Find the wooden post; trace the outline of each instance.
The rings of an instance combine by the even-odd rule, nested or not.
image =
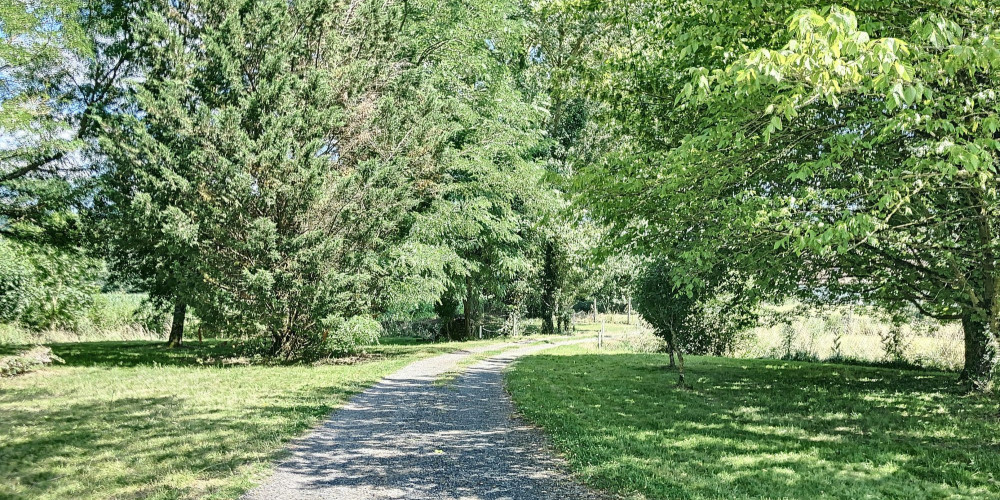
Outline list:
[[[602,318],[601,325],[601,329],[599,335],[599,348],[603,348],[603,339],[605,331],[605,327],[604,318]]]

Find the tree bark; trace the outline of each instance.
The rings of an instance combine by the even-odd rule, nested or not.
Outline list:
[[[170,347],[177,347],[182,345],[183,337],[184,324],[186,316],[186,303],[182,300],[178,298],[175,302],[173,311],[171,327],[167,344]]]
[[[675,357],[675,351],[676,351],[674,339],[674,334],[672,330],[668,332],[667,343],[667,347],[669,354],[669,363],[668,368],[676,368]]]
[[[679,348],[676,352],[677,357],[679,377],[678,382],[678,386],[685,386],[685,379],[684,364],[683,355]]]
[[[964,366],[959,379],[970,391],[985,392],[991,389],[994,369],[996,362],[996,352],[992,343],[988,323],[967,315],[962,318],[964,335],[965,359]]]
[[[563,324],[561,314],[562,310],[561,297],[558,292],[554,294],[553,309],[552,313],[555,323],[555,330],[553,333],[563,334],[562,325]]]
[[[465,276],[465,299],[462,303],[462,312],[465,316],[465,338],[470,339],[472,338],[472,278]]]

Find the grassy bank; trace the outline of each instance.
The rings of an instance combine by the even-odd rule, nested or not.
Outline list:
[[[52,344],[52,350],[67,362],[0,382],[0,498],[36,499],[89,498],[236,498],[280,455],[283,444],[312,426],[355,393],[412,360],[490,341],[431,344],[389,339],[385,344],[370,350],[370,357],[352,364],[253,366],[228,363],[233,353],[221,342],[192,343],[187,349],[165,349],[160,342],[100,342]]]
[[[681,499],[757,498],[1000,498],[1000,430],[996,399],[966,396],[955,391],[955,374],[926,371],[916,372],[842,365],[702,357],[686,357],[691,390],[676,388],[676,372],[665,370],[666,357],[660,354],[600,353],[584,346],[561,347],[520,361],[508,376],[508,386],[521,413],[545,429],[583,480],[594,486],[639,497]]]

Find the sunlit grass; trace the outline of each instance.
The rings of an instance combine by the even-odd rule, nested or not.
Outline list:
[[[388,344],[370,349],[370,360],[353,364],[269,366],[223,365],[233,352],[221,342],[194,343],[187,349],[165,349],[160,342],[114,342],[55,344],[52,349],[67,362],[0,382],[0,498],[36,499],[95,498],[236,498],[280,455],[283,443],[308,429],[355,393],[416,358],[495,341],[429,344],[388,340]]]
[[[676,387],[676,373],[665,369],[666,357],[660,354],[600,353],[585,346],[562,347],[520,361],[508,376],[508,387],[523,415],[546,430],[583,480],[596,487],[649,498],[691,499],[728,498],[1000,498],[1000,426],[996,399],[962,395],[956,391],[955,374],[926,371],[906,371],[853,366],[687,356],[689,390]]]

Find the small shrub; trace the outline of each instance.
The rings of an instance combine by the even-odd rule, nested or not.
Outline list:
[[[879,331],[879,336],[882,343],[885,355],[885,360],[889,362],[902,362],[906,360],[905,355],[905,351],[908,346],[909,342],[902,327],[897,325],[893,325],[886,329]]]
[[[832,349],[831,360],[839,360],[844,358],[842,342],[844,335],[844,328],[834,325],[833,330]]]
[[[796,332],[791,323],[787,323],[782,326],[781,334],[783,353],[782,358],[788,359],[792,357],[794,343],[796,336]]]
[[[362,351],[364,346],[376,345],[383,333],[383,328],[380,322],[370,317],[364,316],[355,316],[347,319],[339,318],[331,318],[325,322],[328,329],[328,333],[323,340],[323,350],[332,355],[340,356],[354,354]]]

